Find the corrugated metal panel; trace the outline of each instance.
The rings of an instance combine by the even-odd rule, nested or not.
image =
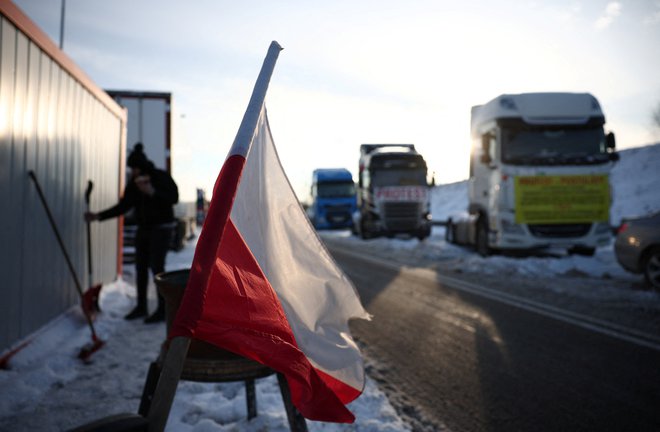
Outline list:
[[[10,2],[1,2],[0,7],[3,16],[0,22],[0,199],[3,204],[0,214],[0,273],[3,283],[0,289],[0,353],[80,301],[73,280],[35,189],[27,174],[31,169],[36,173],[72,262],[84,289],[96,282],[109,282],[116,279],[118,265],[119,222],[115,220],[92,225],[94,281],[90,281],[87,272],[86,229],[82,214],[85,210],[84,193],[88,180],[95,182],[90,204],[94,211],[116,203],[123,184],[123,161],[125,150],[125,113],[75,68],[43,40],[43,34],[26,34],[21,29],[32,29],[33,25],[25,20]]]
[[[16,245],[16,219],[14,211],[8,211],[14,191],[12,191],[14,172],[14,150],[11,144],[11,137],[13,122],[13,86],[16,34],[3,20],[0,24],[0,34],[1,40],[0,51],[0,198],[7,206],[4,211],[0,211],[0,242],[9,245]],[[11,308],[20,297],[20,273],[14,270],[18,265],[16,257],[17,248],[0,247],[0,267],[4,282],[3,296],[8,302],[0,302],[0,332],[14,339],[20,335],[20,311]]]

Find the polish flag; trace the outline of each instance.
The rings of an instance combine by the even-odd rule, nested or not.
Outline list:
[[[345,405],[359,396],[364,388],[365,378],[361,354],[350,334],[348,320],[352,318],[369,319],[351,282],[338,267],[315,232],[298,201],[280,163],[269,128],[264,99],[280,46],[273,41],[266,57],[249,105],[231,149],[215,184],[212,201],[199,238],[185,294],[169,336],[183,336],[203,340],[259,362],[285,375],[290,388],[293,402],[302,415],[311,420],[351,423],[355,418]]]

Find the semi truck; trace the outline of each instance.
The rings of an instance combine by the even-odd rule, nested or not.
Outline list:
[[[355,184],[351,172],[344,168],[330,168],[328,169],[317,169],[313,170],[311,191],[312,203],[308,209],[308,214],[313,225],[317,229],[351,228],[353,223],[352,216],[356,209],[356,193]]]
[[[416,237],[421,241],[431,235],[430,193],[427,178],[427,164],[421,154],[416,151],[414,144],[361,144],[360,150],[357,204],[358,208],[354,215],[354,233],[365,239],[380,236],[390,237],[401,234]]]
[[[597,247],[608,244],[611,239],[609,215],[612,196],[609,174],[618,157],[613,133],[604,131],[605,118],[598,100],[589,93],[526,93],[522,94],[503,94],[483,105],[473,107],[471,111],[471,134],[472,144],[469,169],[467,213],[461,217],[448,219],[446,229],[447,241],[455,243],[474,246],[477,252],[484,256],[496,251],[529,251],[548,248],[566,249],[570,253],[593,255]]]

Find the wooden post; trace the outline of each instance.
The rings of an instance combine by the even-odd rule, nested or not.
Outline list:
[[[141,415],[145,417],[148,415],[151,403],[158,380],[161,370],[156,361],[151,362],[145,382],[138,412]]]
[[[147,418],[149,423],[148,432],[163,432],[168,418],[187,354],[190,343],[190,338],[184,337],[175,337],[170,341],[170,345],[164,360],[161,374],[156,387]]]
[[[245,382],[246,392],[247,416],[248,420],[249,420],[257,416],[257,406],[255,386],[255,379],[246,379]]]
[[[277,372],[277,376],[280,388],[291,432],[307,432],[306,420],[294,406],[291,400],[291,396],[287,381],[283,374]]]

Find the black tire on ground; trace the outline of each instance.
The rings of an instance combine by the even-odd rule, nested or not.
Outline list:
[[[365,225],[364,220],[365,219],[361,218],[360,225],[360,235],[363,240],[371,239],[372,237],[372,233],[366,229],[365,230]]]
[[[574,254],[586,256],[594,256],[597,248],[591,247],[580,246],[576,246],[571,248],[568,251],[569,254]]]
[[[448,243],[452,243],[452,245],[455,241],[455,235],[453,223],[451,218],[450,217],[447,221],[445,228],[445,241]]]
[[[425,240],[426,238],[430,236],[430,229],[428,230],[425,229],[418,232],[417,237],[418,240],[421,241]]]
[[[488,227],[486,221],[484,217],[480,217],[477,222],[477,228],[475,246],[476,251],[480,256],[486,257],[491,254],[491,250],[488,244]]]
[[[649,252],[645,254],[642,263],[642,267],[644,274],[645,280],[648,286],[656,291],[660,291],[660,247],[655,246]]]

